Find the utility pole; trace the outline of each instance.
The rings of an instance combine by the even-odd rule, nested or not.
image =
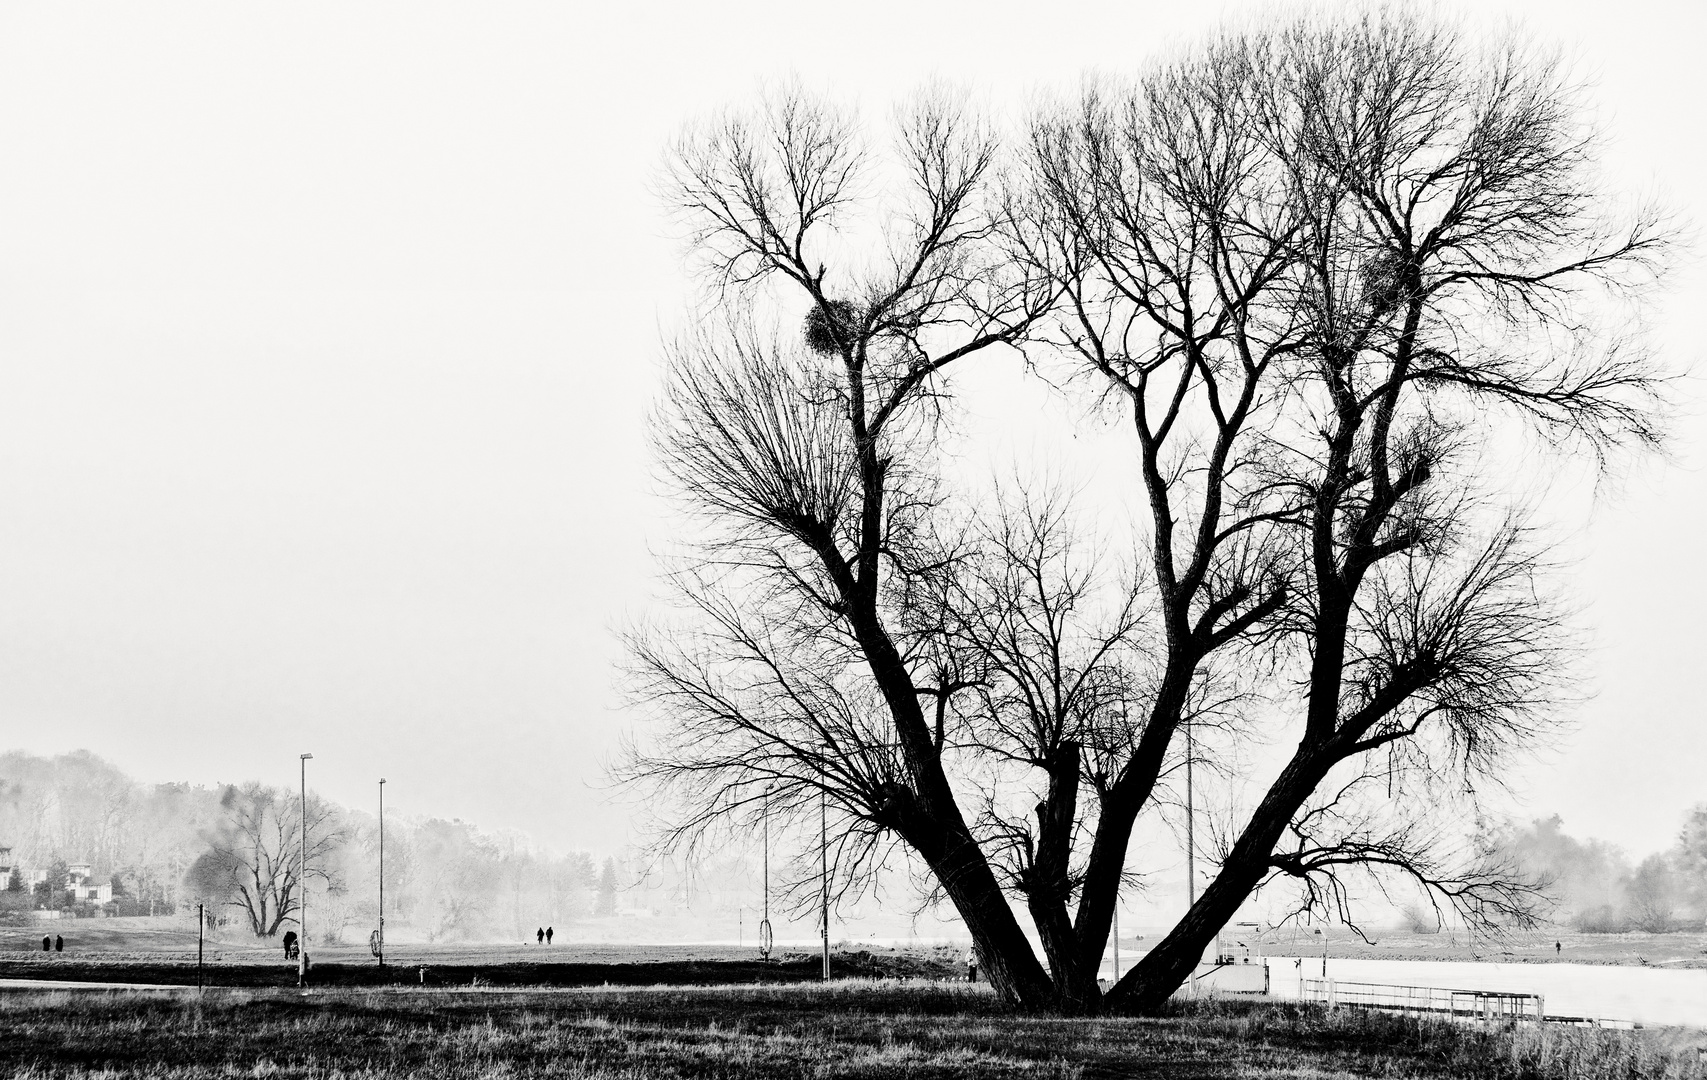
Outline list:
[[[299,986],[305,986],[308,967],[308,930],[306,920],[308,900],[306,787],[306,761],[314,757],[310,752],[299,755],[301,774],[301,813],[300,880],[299,923],[300,931],[299,954]]]
[[[1192,763],[1194,755],[1194,749],[1190,721],[1185,722],[1186,734],[1186,771],[1188,891],[1188,909],[1195,905],[1194,826]]]
[[[386,779],[382,777],[379,781],[379,933],[378,966],[383,970],[384,964],[385,925],[384,902],[384,787]]]
[[[1194,746],[1190,720],[1184,722],[1186,738],[1187,861],[1188,913],[1195,905],[1195,858],[1193,788],[1192,770],[1194,754]],[[1195,964],[1190,988],[1193,997],[1197,989]]]
[[[768,847],[769,813],[768,809],[769,799],[773,784],[766,784],[762,805],[763,815],[763,916],[759,929],[761,960],[769,960],[773,944],[773,931],[769,916],[769,872]]]
[[[1113,982],[1118,983],[1121,976],[1120,967],[1120,953],[1118,915],[1119,894],[1124,872],[1124,855],[1115,888],[1115,898],[1112,916],[1113,959]],[[1123,703],[1119,715],[1124,729],[1127,719],[1127,709]]]
[[[830,978],[830,963],[828,918],[829,884],[827,861],[827,795],[821,788],[821,908],[822,930],[822,978],[826,983]]]

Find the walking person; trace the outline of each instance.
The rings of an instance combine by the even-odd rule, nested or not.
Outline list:
[[[545,931],[542,927],[536,930],[536,939],[538,943],[543,944],[546,936]]]
[[[42,947],[44,952],[51,951],[51,938],[48,936],[44,936],[42,940]]]
[[[554,932],[552,927],[548,926],[545,931],[545,940],[547,945],[550,944]]]
[[[54,944],[54,948],[55,952],[63,952],[64,944],[63,937],[59,935],[55,935]]]

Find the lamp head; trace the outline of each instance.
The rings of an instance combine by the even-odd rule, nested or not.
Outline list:
[[[311,753],[306,753],[299,755],[301,760],[307,760],[312,759],[314,755]]]

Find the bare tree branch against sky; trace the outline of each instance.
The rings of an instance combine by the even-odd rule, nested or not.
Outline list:
[[[1263,19],[1273,4],[1143,4],[991,5],[969,22],[958,5],[878,4],[857,20],[773,2],[637,10],[625,5],[295,5],[287,10],[203,5],[9,6],[0,11],[0,676],[0,747],[53,753],[87,746],[142,778],[290,784],[299,747],[316,750],[314,785],[329,799],[359,805],[382,772],[403,807],[530,831],[559,848],[609,847],[629,817],[597,778],[625,723],[614,688],[619,629],[655,601],[653,557],[678,524],[658,498],[641,429],[661,384],[661,343],[692,327],[677,226],[658,207],[661,153],[689,117],[794,77],[882,122],[901,95],[933,76],[965,85],[992,116],[1016,118],[1039,89],[1073,91],[1086,69],[1121,75],[1230,19]],[[1575,734],[1511,781],[1526,808],[1646,853],[1668,845],[1686,808],[1702,799],[1698,679],[1707,584],[1696,541],[1707,529],[1707,416],[1685,383],[1670,459],[1606,481],[1567,475],[1537,513],[1580,526],[1549,555],[1573,565],[1595,696],[1574,712]],[[1610,189],[1654,193],[1699,223],[1707,213],[1707,99],[1696,55],[1707,19],[1694,4],[1501,2],[1441,6],[1498,29],[1515,20],[1587,78]],[[961,467],[974,478],[1009,471],[1016,457],[1046,461],[1120,513],[1125,430],[1037,392],[1011,354],[967,370]],[[1693,327],[1707,273],[1686,261],[1653,306],[1650,339],[1680,367],[1700,360]]]

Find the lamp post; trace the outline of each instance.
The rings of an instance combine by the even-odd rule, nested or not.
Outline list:
[[[773,785],[768,783],[764,788],[763,811],[763,915],[759,929],[761,960],[769,960],[773,944],[773,930],[769,917],[769,874],[768,845],[769,815],[768,808],[769,798]]]
[[[1187,838],[1188,888],[1188,910],[1195,905],[1194,827],[1192,761],[1194,754],[1193,740],[1190,723],[1188,719],[1185,723],[1186,737],[1186,764]]]
[[[1189,718],[1184,721],[1186,740],[1186,764],[1187,841],[1188,913],[1195,905],[1195,853],[1194,830],[1193,774],[1194,744],[1191,724]],[[1196,980],[1194,976],[1192,987],[1194,996],[1196,991]],[[1219,953],[1218,934],[1216,953]]]
[[[306,920],[308,900],[306,787],[306,762],[314,756],[310,753],[299,754],[301,776],[301,817],[300,878],[301,896],[299,906],[300,943],[299,948],[299,986],[305,985],[308,965],[308,934]]]
[[[826,983],[830,977],[829,933],[828,920],[829,882],[827,860],[827,793],[821,789],[821,908],[822,930],[822,978]]]
[[[379,929],[378,965],[382,970],[384,966],[385,921],[384,908],[384,789],[386,779],[381,777],[379,781]]]
[[[1183,723],[1186,736],[1187,854],[1188,876],[1188,911],[1195,906],[1195,869],[1193,763],[1195,755],[1194,739],[1191,721],[1187,718]],[[1215,954],[1214,965],[1219,966],[1222,961],[1221,935],[1218,928],[1215,935],[1214,950]]]

